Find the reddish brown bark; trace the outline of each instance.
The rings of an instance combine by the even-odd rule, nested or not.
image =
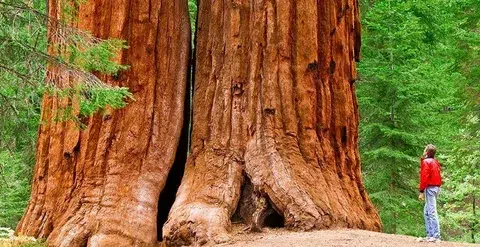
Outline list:
[[[192,147],[179,193],[164,229],[164,237],[172,245],[226,241],[230,225],[230,219],[236,210],[245,178],[252,181],[255,193],[266,198],[279,214],[283,216],[286,228],[302,230],[341,227],[368,229],[377,231],[381,229],[379,217],[366,192],[362,182],[358,149],[358,110],[355,92],[355,59],[359,57],[360,30],[357,0],[280,0],[226,1],[200,0],[197,44]]]
[[[120,55],[119,61],[130,66],[129,70],[122,72],[118,78],[102,77],[107,83],[128,87],[136,99],[125,108],[106,115],[98,114],[88,119],[87,130],[81,130],[71,122],[54,122],[52,117],[60,106],[69,102],[45,95],[42,106],[42,119],[45,123],[40,128],[31,199],[25,214],[17,229],[17,233],[48,239],[49,246],[152,246],[157,241],[157,208],[159,197],[174,159],[182,128],[190,42],[190,29],[186,0],[129,1],[121,0],[90,0],[79,7],[78,28],[91,31],[96,37],[125,39],[130,47]],[[49,16],[58,19],[61,0],[49,0]]]

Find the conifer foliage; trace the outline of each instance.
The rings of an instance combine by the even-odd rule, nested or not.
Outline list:
[[[362,1],[363,43],[363,56],[359,68],[360,78],[357,91],[361,113],[360,141],[366,186],[381,215],[385,232],[424,236],[423,213],[423,203],[417,200],[417,191],[419,159],[424,146],[429,143],[437,144],[439,157],[443,167],[445,180],[444,190],[441,196],[441,219],[444,239],[457,239],[468,240],[462,232],[471,228],[472,220],[463,220],[453,219],[453,212],[463,215],[473,210],[459,204],[479,205],[472,202],[473,191],[468,189],[470,196],[465,195],[465,187],[471,188],[472,182],[478,180],[479,169],[472,169],[470,175],[465,173],[465,167],[473,168],[476,156],[475,152],[478,141],[477,128],[472,133],[472,126],[476,124],[478,113],[478,97],[474,96],[478,83],[478,17],[473,13],[478,13],[479,1],[445,1],[441,0],[407,1],[379,0],[381,1]],[[469,198],[457,203],[454,198]],[[453,226],[452,222],[460,223],[464,227]]]

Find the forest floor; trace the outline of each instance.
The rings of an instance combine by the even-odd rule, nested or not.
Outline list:
[[[411,236],[397,235],[358,230],[329,230],[306,232],[292,232],[288,231],[283,228],[267,228],[261,233],[245,233],[243,230],[244,226],[236,225],[230,242],[218,246],[227,247],[238,247],[242,246],[255,247],[321,247],[412,247],[480,247],[480,244],[474,244],[451,242],[447,242],[443,241],[439,243],[420,243],[416,241],[417,238]]]
[[[350,230],[346,229],[336,230],[329,230],[306,232],[292,232],[282,228],[265,228],[262,233],[249,233],[244,231],[246,225],[234,225],[234,227],[231,240],[227,243],[217,245],[221,247],[317,247],[480,247],[480,244],[473,244],[453,242],[427,243],[420,243],[416,241],[417,238],[411,236],[397,235],[373,232],[361,230]],[[0,238],[0,247],[46,247],[47,245],[43,242],[37,242],[35,239],[26,237],[17,237],[13,240],[5,239]],[[156,246],[165,246],[160,243]]]

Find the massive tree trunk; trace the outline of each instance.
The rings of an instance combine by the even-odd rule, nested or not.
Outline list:
[[[240,193],[245,182],[253,184],[253,195],[267,201],[283,218],[285,226],[291,229],[305,230],[338,227],[359,228],[379,231],[381,227],[378,215],[369,198],[362,183],[358,145],[358,110],[355,92],[355,61],[359,56],[360,42],[359,7],[356,0],[278,0],[228,1],[200,0],[199,12],[194,97],[193,131],[191,152],[177,197],[164,228],[165,239],[171,244],[221,242],[227,239],[231,218],[237,209],[239,200],[247,200],[248,193]]]
[[[190,29],[186,0],[127,1],[123,0],[89,0],[79,6],[78,19],[78,28],[92,32],[96,37],[125,39],[130,47],[119,56],[119,61],[131,67],[117,77],[101,76],[108,84],[129,87],[135,98],[126,108],[105,115],[97,114],[86,121],[87,127],[84,131],[71,122],[56,122],[52,119],[59,107],[70,103],[51,96],[45,96],[42,105],[42,124],[40,128],[31,199],[25,214],[17,228],[17,233],[48,239],[50,246],[153,246],[157,240],[157,208],[159,197],[174,159],[182,128],[190,42]],[[49,0],[49,17],[60,19],[62,9],[60,0]]]
[[[234,212],[255,229],[261,226],[265,218],[262,214],[275,211],[288,229],[303,230],[342,227],[381,230],[380,220],[362,184],[358,146],[358,110],[355,93],[355,60],[359,58],[360,34],[357,0],[238,0],[228,1],[200,0],[194,92],[194,116],[191,155],[186,163],[184,176],[168,220],[163,228],[166,242],[172,245],[226,241]],[[130,87],[136,100],[122,110],[89,118],[87,130],[80,130],[72,123],[57,123],[51,120],[59,106],[70,103],[50,96],[44,97],[42,117],[45,123],[40,128],[32,196],[26,213],[17,229],[20,234],[47,237],[52,246],[120,246],[153,245],[157,238],[157,209],[164,205],[160,196],[174,159],[182,128],[186,75],[188,70],[189,32],[186,0],[129,1],[119,0],[91,0],[79,8],[79,28],[90,30],[97,36],[104,38],[119,38],[127,40],[129,47],[118,59],[132,67],[118,78],[103,77],[108,83]],[[58,17],[59,0],[49,0],[49,16]]]

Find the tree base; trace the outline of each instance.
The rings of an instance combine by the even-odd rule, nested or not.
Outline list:
[[[325,167],[321,168],[315,163],[305,161],[295,143],[293,138],[286,136],[275,138],[264,135],[254,137],[247,146],[245,157],[245,171],[252,183],[247,179],[243,179],[243,168],[237,163],[220,152],[207,152],[191,158],[187,165],[185,176],[168,220],[164,228],[164,239],[169,246],[213,243],[217,244],[227,241],[234,212],[238,211],[237,216],[253,231],[261,231],[267,217],[273,213],[273,208],[283,217],[285,226],[289,229],[303,231],[332,228],[355,228],[376,231],[381,231],[379,216],[366,195],[362,184],[353,173],[336,173]],[[245,184],[243,190],[240,190],[241,184]],[[238,199],[240,204],[237,210]]]

